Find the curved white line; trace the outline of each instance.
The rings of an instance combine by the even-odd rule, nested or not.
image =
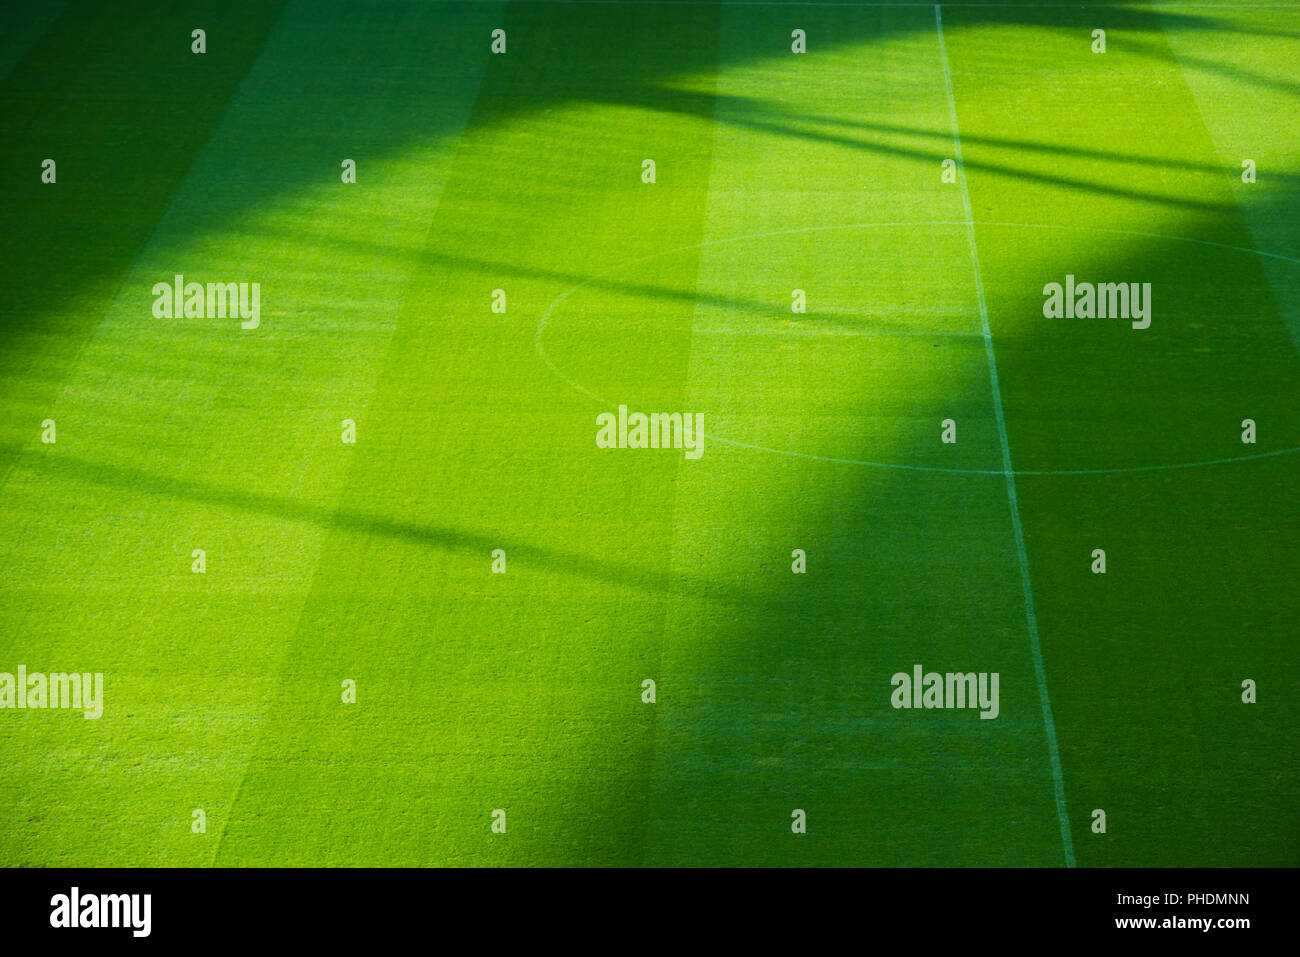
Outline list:
[[[1300,259],[1276,253],[1207,240],[1143,231],[1117,228],[991,221],[916,221],[842,224],[793,228],[718,239],[679,246],[624,262],[584,280],[565,291],[548,305],[539,322],[534,339],[536,352],[550,371],[573,389],[608,407],[617,405],[570,378],[551,361],[542,343],[545,328],[554,310],[570,296],[598,280],[642,263],[682,252],[714,246],[794,234],[850,229],[925,227],[961,227],[978,226],[1096,232],[1202,245],[1265,257],[1300,265]],[[900,470],[975,475],[1007,475],[1003,469],[971,469],[884,462],[825,456],[757,445],[703,433],[708,440],[747,450],[837,464]],[[1191,462],[1115,468],[1077,469],[1017,469],[1010,474],[1030,476],[1055,476],[1097,474],[1114,474],[1187,469],[1255,460],[1300,452],[1300,446],[1236,457]],[[926,330],[916,334],[933,335],[933,331]]]

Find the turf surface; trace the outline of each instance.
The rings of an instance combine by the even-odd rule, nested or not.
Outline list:
[[[104,671],[105,715],[0,710],[0,863],[77,865],[440,864],[1292,865],[1298,862],[1295,627],[1300,617],[1300,109],[1300,11],[1284,6],[943,6],[904,4],[207,3],[186,10],[145,1],[113,14],[79,2],[0,12],[0,482],[0,671]],[[617,407],[705,414],[705,454],[596,448],[595,416]],[[178,273],[198,281],[260,281],[262,323],[153,317],[151,286]],[[1000,673],[1000,715],[891,708],[891,674],[931,670]],[[1042,287],[1065,279],[1152,283],[1152,321],[1044,319]],[[945,183],[941,163],[961,151],[961,177]],[[39,181],[43,158],[58,160],[57,184]],[[507,31],[507,54],[489,53],[492,29]],[[207,53],[190,53],[192,28],[207,30]],[[792,549],[807,552],[807,574],[791,574]],[[657,680],[657,704],[641,702],[642,679]],[[340,182],[342,159],[356,159],[357,183]],[[792,29],[806,30],[808,53],[791,53]],[[356,420],[356,445],[340,442],[342,419]]]

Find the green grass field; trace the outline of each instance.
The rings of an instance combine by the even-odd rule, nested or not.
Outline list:
[[[1250,866],[1300,864],[1296,760],[1300,571],[1300,6],[1281,4],[927,4],[153,2],[6,4],[0,21],[0,672],[103,672],[103,717],[52,708],[0,709],[0,863],[11,866],[500,865]],[[596,415],[618,408],[703,413],[705,451],[597,448]],[[891,675],[925,670],[1000,674],[1000,713],[892,707]],[[152,286],[180,274],[197,282],[260,282],[260,327],[229,318],[155,318]],[[1086,281],[1151,283],[1151,320],[1044,317],[1045,284]]]

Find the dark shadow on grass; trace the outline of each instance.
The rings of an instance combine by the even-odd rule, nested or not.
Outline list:
[[[811,329],[817,326],[826,326],[836,331],[865,335],[900,335],[962,337],[966,334],[940,329],[904,328],[877,321],[872,315],[828,311],[815,309],[805,314],[791,314],[787,302],[763,301],[734,296],[724,296],[620,278],[618,269],[605,276],[584,276],[577,273],[510,262],[429,250],[409,250],[368,240],[350,239],[350,245],[380,253],[392,261],[426,262],[431,259],[453,267],[487,272],[493,275],[542,280],[556,283],[557,295],[579,287],[618,294],[681,303],[684,307],[682,321],[690,321],[695,306],[702,304],[721,309],[744,310],[759,324],[769,328],[772,321],[780,320]],[[258,231],[263,235],[276,233],[275,227],[268,226]],[[286,240],[295,236],[290,230],[282,230]],[[685,247],[681,253],[694,251],[696,247]]]
[[[1080,866],[1250,866],[1295,858],[1296,841],[1275,841],[1298,779],[1279,735],[1212,703],[1217,682],[1250,660],[1263,673],[1289,667],[1300,593],[1288,584],[1300,573],[1294,545],[1300,538],[1300,470],[1289,457],[1179,473],[1017,478],[1019,505]],[[1144,332],[1104,320],[1048,323],[1040,318],[1041,297],[1030,282],[1011,287],[1001,280],[1023,266],[1005,251],[1018,248],[1013,229],[976,226],[1013,463],[1016,469],[1125,466],[1240,454],[1241,419],[1249,414],[1272,425],[1267,450],[1300,444],[1300,361],[1287,330],[1286,313],[1300,303],[1278,301],[1264,261],[1252,254],[1181,242],[1115,238],[1084,253],[1073,243],[1068,259],[1046,242],[1036,252],[1034,278],[1056,272],[1140,277],[1154,283],[1152,326]],[[1109,847],[1088,839],[1091,796],[1104,791],[1141,827]],[[1228,217],[1188,218],[1186,236],[1250,248],[1253,239],[1241,213]],[[1102,541],[1131,561],[1112,588],[1094,588],[1079,557]],[[1252,213],[1259,218],[1300,216],[1296,194],[1276,194]],[[1232,781],[1260,781],[1251,802],[1242,802]],[[976,179],[971,188],[976,201],[997,193],[997,185]],[[1112,743],[1142,741],[1131,750]]]
[[[1154,169],[1176,169],[1210,175],[1235,175],[1240,171],[1232,167],[1148,155],[1091,149],[1070,144],[1052,144],[1010,137],[972,135],[963,133],[963,143],[1063,157],[1074,157],[1124,165],[1144,166]],[[746,107],[775,113],[788,119],[838,126],[847,126],[875,132],[927,138],[949,146],[952,140],[951,131],[929,130],[918,127],[817,115],[801,115],[781,113],[762,101],[751,101]],[[1285,182],[1300,183],[1300,174],[1280,170],[1269,174]]]
[[[137,0],[108,8],[89,2],[73,3],[0,85],[0,256],[10,266],[0,280],[0,350],[12,357],[17,350],[66,366],[101,317],[101,309],[140,253],[188,170],[213,133],[281,15],[283,0],[256,0],[207,10],[209,35],[221,37],[204,59],[190,54],[188,37],[195,11],[157,0]],[[581,53],[556,66],[554,47],[520,42],[507,57],[491,58],[482,36],[463,27],[465,4],[393,4],[392,18],[411,27],[401,49],[358,48],[335,68],[338,102],[364,102],[379,75],[400,78],[406,89],[424,90],[432,103],[443,94],[439,72],[427,62],[425,38],[444,35],[462,38],[467,57],[484,56],[487,73],[469,128],[492,125],[567,101],[591,98],[614,104],[713,115],[712,101],[666,90],[661,83],[670,76],[728,67],[733,61],[671,38],[717,20],[716,4],[611,5],[539,4],[495,4],[503,24],[521,37],[553,35],[574,50],[619,50],[620,69],[586,73]],[[930,7],[818,7],[802,9],[825,26],[816,42],[830,48],[934,30]],[[193,237],[227,230],[232,218],[336,177],[337,158],[334,150],[320,160],[320,178],[247,176],[232,184],[222,208],[193,217],[187,226]],[[1108,25],[1144,33],[1170,29],[1208,31],[1224,26],[1212,17],[1162,11],[1107,9]],[[1087,22],[1079,10],[1016,8],[963,9],[965,21],[1030,24]],[[385,135],[386,152],[397,155],[449,132],[430,113],[413,110]],[[932,154],[831,136],[759,117],[749,122],[771,132],[932,161]],[[751,51],[756,57],[788,51],[788,12],[801,8],[745,7],[745,12],[772,21],[771,46]],[[39,184],[39,162],[49,155],[60,163],[57,187]],[[302,96],[307,118],[324,102],[291,90],[287,96]],[[1132,197],[1172,203],[1172,198],[1133,192]],[[347,128],[340,130],[340,147],[353,145]],[[310,32],[299,39],[306,47],[319,41]],[[1074,188],[1098,188],[1080,180]]]
[[[745,115],[751,101],[739,97],[734,111],[727,96],[702,93],[662,87],[657,108],[698,116],[750,129],[868,152],[919,160],[936,168],[952,153],[951,148],[931,151],[799,126],[793,116],[776,119]],[[1217,203],[1113,185],[1055,173],[1043,173],[1021,167],[975,159],[965,156],[965,168],[1070,190],[1200,212],[1226,213],[1235,208],[1230,204]],[[714,112],[715,99],[720,107]]]
[[[991,618],[1011,631],[1012,651],[998,650],[1004,660],[1014,657],[1023,673],[1026,644],[1015,583],[1009,589],[994,576],[1007,570],[988,557],[970,582],[952,564],[953,541],[991,547],[1005,561],[1012,532],[1003,500],[994,500],[1002,523],[983,538],[969,516],[980,515],[991,478],[885,476],[862,469],[840,482],[843,466],[819,466],[797,478],[817,477],[836,489],[836,504],[798,528],[801,540],[816,541],[814,556],[836,556],[836,573],[809,577],[805,592],[786,591],[784,601],[748,593],[744,589],[601,560],[527,543],[504,542],[524,562],[672,597],[702,597],[725,606],[707,635],[710,657],[694,688],[667,689],[706,702],[684,748],[682,735],[635,743],[629,761],[647,763],[644,779],[692,836],[692,860],[717,863],[726,855],[745,863],[917,863],[919,855],[946,855],[941,862],[988,863],[960,856],[972,848],[997,847],[1011,859],[1019,852],[1021,828],[1044,823],[1003,809],[1031,788],[1000,789],[1009,778],[981,772],[959,783],[986,801],[972,820],[953,771],[926,766],[873,777],[871,789],[862,788],[862,768],[897,761],[898,738],[863,723],[864,702],[883,700],[889,671],[915,660],[917,643],[933,642],[943,649],[981,649],[995,637],[1002,648],[1004,636],[970,629],[986,599],[1007,614]],[[33,282],[36,293],[8,309],[3,336],[43,324],[48,307],[92,280],[110,282],[130,267],[193,152],[167,160],[171,179],[148,191],[148,202],[126,198],[101,210],[108,218],[86,233],[76,223],[41,238],[35,249],[24,216],[40,218],[41,203],[30,203],[5,221],[2,241],[20,266],[5,279],[9,292],[18,293],[20,282]],[[1041,344],[998,352],[1016,465],[1061,464],[1033,458],[1055,454],[1050,446],[1035,446],[1028,424],[1045,415],[1093,414],[1084,400],[1134,387],[1195,390],[1198,382],[1173,378],[1173,368],[1151,378],[1141,355],[1099,356],[1094,344],[1076,333],[1068,350],[1046,350],[1052,361],[1044,365]],[[66,472],[70,480],[205,503],[360,534],[384,535],[424,547],[486,557],[503,539],[452,528],[431,528],[385,518],[70,458],[58,452],[40,467]],[[1142,683],[1131,697],[1116,697],[1131,659],[1120,655],[1096,660],[1097,634],[1084,627],[1067,641],[1053,628],[1072,612],[1063,562],[1055,563],[1058,574],[1036,578],[1048,658],[1048,680],[1055,695],[1058,674],[1078,683],[1102,671],[1112,684],[1099,684],[1089,701],[1144,701],[1152,697],[1150,674],[1165,674],[1160,668],[1132,672]],[[719,67],[690,51],[683,57],[656,49],[650,17],[633,18],[632,28],[607,12],[581,11],[605,23],[603,39],[626,44],[628,75],[599,78],[605,100],[661,108],[659,83],[666,74]],[[1148,479],[1041,478],[1024,494],[1030,559],[1037,575],[1060,541],[1039,535],[1042,527],[1076,528],[1079,504],[1070,491],[1084,480],[1115,500],[1150,501]],[[572,785],[573,831],[598,832],[608,814],[617,824],[601,842],[610,861],[636,863],[653,849],[638,825],[667,813],[663,805],[630,808],[599,792],[580,757],[575,759]],[[1095,714],[1067,696],[1056,699],[1070,797],[1072,780],[1124,781],[1125,766],[1105,774],[1106,757],[1086,731]],[[824,804],[812,811],[815,828],[834,815],[854,826],[841,854],[833,842],[785,838],[778,851],[765,842],[749,810],[756,807],[762,826],[781,834],[791,805],[785,799],[811,780],[823,785]],[[535,58],[533,82],[493,87],[497,96],[479,110],[474,124],[496,123],[570,96],[589,97],[592,92],[545,82],[544,60]],[[1156,270],[1169,249],[1148,243],[1148,262],[1095,249],[1086,262],[1042,260],[1035,267],[1054,279],[1067,270],[1108,275]],[[1153,752],[1181,755],[1180,723],[1163,714],[1159,723],[1134,727],[1125,706],[1106,716],[1116,732],[1112,742],[1141,736]],[[120,154],[118,172],[140,168],[157,144],[137,132],[150,121],[150,111],[114,113],[115,122],[96,127],[94,109],[81,118],[105,144],[124,128],[137,133],[135,149]],[[829,42],[855,42],[901,29],[930,30],[929,7],[912,16],[898,9],[847,19],[876,27]],[[65,288],[48,279],[40,266],[69,240],[114,246],[115,256],[96,259],[83,251],[79,267],[55,271]],[[1223,590],[1223,583],[1194,576],[1178,565],[1174,574],[1159,570],[1167,588],[1145,607],[1159,609],[1185,603],[1184,586]],[[991,288],[990,309],[997,334],[1006,315],[1035,315],[1042,302],[1033,295]],[[1219,814],[1204,812],[1219,830],[1208,839],[1228,846],[1236,833],[1259,840],[1269,829],[1233,828],[1241,813],[1230,805]],[[1087,362],[1108,360],[1129,377],[1106,378],[1101,392],[1082,391],[1072,379]],[[238,200],[245,209],[317,181],[252,184]],[[75,356],[76,335],[89,335],[99,317],[89,313],[41,334],[63,336],[60,347]],[[396,153],[439,132],[414,115],[406,128],[394,131],[391,149]],[[1213,373],[1225,400],[1250,396],[1250,377],[1240,368],[1225,377],[1221,368]],[[1179,21],[1177,15],[1107,11],[1108,18],[1154,28]],[[907,843],[916,818],[934,824],[934,808],[953,810],[938,841],[931,832]],[[573,16],[558,7],[524,22],[564,33]],[[997,832],[982,846],[969,836],[1001,812],[1013,830]],[[971,9],[963,22],[1015,22],[1017,11]],[[217,117],[194,117],[185,142],[196,151]],[[677,98],[667,108],[693,110],[712,119],[716,103]],[[111,21],[102,23],[109,57],[128,50]],[[969,164],[977,199],[986,187],[977,174],[1005,172],[995,164]],[[147,100],[157,92],[144,86],[112,88],[112,96]],[[1176,402],[1161,402],[1148,433],[1180,413]],[[222,230],[227,226],[216,216],[193,223],[194,236]],[[783,135],[803,135],[782,117],[759,127]],[[1198,225],[1205,235],[1221,241],[1223,221],[1208,217]],[[1147,515],[1152,532],[1146,540],[1159,555],[1160,512]],[[1185,615],[1178,634],[1204,634],[1204,621]],[[1188,347],[1222,344],[1208,332],[1182,342]],[[1274,603],[1294,610],[1296,591],[1283,589]],[[1170,706],[1186,718],[1186,683]],[[1281,367],[1254,349],[1248,356],[1268,362],[1271,382]],[[1248,287],[1261,281],[1258,269],[1248,266],[1242,280]],[[15,461],[25,448],[0,444],[0,453]],[[1130,648],[1150,644],[1150,633],[1134,631]],[[1035,774],[1046,764],[1045,748],[1032,752]],[[997,256],[986,248],[988,276],[997,277]],[[823,141],[863,149],[861,140],[843,137]],[[1232,583],[1231,568],[1218,563],[1213,574]],[[1035,813],[1051,799],[1033,790]],[[1043,382],[1046,372],[1054,376],[1047,391],[1026,384]],[[1177,367],[1183,371],[1212,369],[1207,362]],[[1026,22],[1039,23],[1047,13],[1025,12]],[[656,748],[668,755],[665,765],[653,766]],[[1064,488],[1053,500],[1035,489]],[[1201,721],[1209,722],[1218,712],[1201,707]],[[32,127],[40,113],[29,109],[23,119]],[[1226,538],[1222,554],[1234,556],[1233,539]],[[928,161],[939,155],[913,149],[912,154]],[[969,735],[948,752],[961,756]],[[1025,732],[1038,741],[1043,731],[1031,725]],[[1129,425],[1137,413],[1130,409],[1119,425]],[[1238,775],[1260,783],[1267,773]],[[636,291],[661,296],[665,291],[652,287]],[[491,72],[514,68],[505,63],[489,66]],[[29,176],[26,158],[14,168]],[[929,753],[918,749],[912,756],[920,763]],[[771,535],[788,547],[779,529]],[[1182,299],[1190,315],[1195,302]],[[1023,769],[999,768],[1011,776]],[[1253,587],[1245,577],[1236,585]]]
[[[756,597],[732,585],[685,576],[680,577],[606,558],[599,559],[511,538],[508,534],[480,533],[449,527],[429,526],[397,521],[380,514],[329,508],[322,505],[148,472],[140,469],[90,461],[61,453],[48,456],[31,456],[25,461],[41,473],[56,475],[78,483],[86,483],[160,498],[192,501],[244,513],[256,514],[361,535],[375,535],[402,540],[419,547],[480,557],[486,565],[495,549],[504,548],[513,562],[535,566],[549,573],[575,576],[618,586],[657,593],[687,594],[740,607],[751,606]],[[0,443],[0,452],[16,460],[27,450],[16,444]]]
[[[849,475],[809,464],[796,481],[836,488],[837,508],[797,528],[812,553],[840,559],[824,578],[786,587],[808,589],[803,601],[713,618],[707,658],[686,654],[688,675],[662,669],[662,688],[682,681],[678,715],[654,733],[651,822],[644,853],[655,865],[1060,865],[1046,738],[1030,662],[1031,647],[1006,485],[965,476],[906,476],[858,469]],[[1173,474],[1041,476],[1016,480],[1030,577],[1064,774],[1068,818],[1079,865],[1239,866],[1294,857],[1295,842],[1274,839],[1298,779],[1280,728],[1232,716],[1229,691],[1247,660],[1262,672],[1286,667],[1300,606],[1294,544],[1300,537],[1300,476],[1293,461],[1265,461]],[[1013,465],[1025,468],[1150,464],[1156,456],[1209,457],[1206,450],[1237,444],[1238,408],[1252,408],[1273,424],[1275,448],[1300,443],[1296,359],[1262,259],[1251,254],[1193,243],[1126,237],[1085,244],[1068,235],[1027,246],[1012,228],[976,228]],[[981,742],[991,766],[960,772],[974,752],[973,738],[931,725],[914,740],[912,716],[885,725],[890,673],[920,661],[998,661],[1008,693],[999,745]],[[1041,318],[1041,282],[1068,272],[1149,279],[1156,285],[1154,325],[1145,333],[1106,319],[1053,322]],[[1140,827],[1108,844],[1089,840],[1090,811],[1098,793],[1108,793]],[[1250,235],[1242,214],[1187,218],[1187,237],[1250,247]],[[780,834],[793,806],[835,828],[835,851]],[[1105,581],[1088,575],[1088,549],[1106,542],[1128,562],[1121,577]],[[983,551],[966,576],[953,575],[950,551],[958,540]],[[993,201],[1008,185],[974,176],[973,202]],[[1258,215],[1297,216],[1297,198],[1290,195]],[[1242,803],[1234,780],[1260,782],[1252,801]],[[992,398],[983,354],[969,360]],[[755,463],[774,485],[789,472]],[[914,511],[950,536],[946,548]],[[785,529],[776,523],[764,529],[776,545]]]
[[[1194,68],[1226,79],[1243,82],[1251,86],[1285,94],[1293,97],[1300,96],[1300,82],[1277,77],[1246,69],[1236,65],[1225,64],[1205,56],[1182,53],[1176,55],[1176,62],[1181,66]],[[1128,46],[1137,52],[1159,59],[1164,59],[1165,50],[1162,46],[1139,40],[1128,40]]]

